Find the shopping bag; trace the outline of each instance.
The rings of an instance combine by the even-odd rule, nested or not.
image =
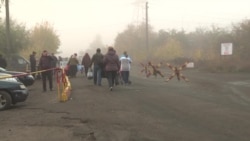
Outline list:
[[[93,77],[93,73],[92,69],[88,69],[87,76],[88,79],[92,79]]]

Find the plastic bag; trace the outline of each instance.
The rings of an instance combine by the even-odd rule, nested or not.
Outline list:
[[[93,73],[92,69],[89,68],[87,73],[87,77],[88,79],[92,79],[93,77]]]
[[[84,67],[83,65],[77,65],[77,71],[82,72],[82,71]]]

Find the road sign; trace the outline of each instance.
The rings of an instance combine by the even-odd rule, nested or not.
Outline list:
[[[221,55],[232,55],[233,49],[233,44],[231,43],[222,43],[221,46]]]

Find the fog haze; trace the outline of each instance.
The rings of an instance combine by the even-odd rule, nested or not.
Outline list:
[[[17,20],[18,23],[24,23],[27,28],[32,28],[38,23],[48,21],[53,26],[61,41],[61,45],[59,49],[64,57],[74,53],[85,50],[97,35],[101,35],[104,45],[113,45],[116,35],[126,29],[128,24],[138,24],[145,21],[145,0],[94,0],[27,0],[23,1],[17,0],[10,0],[10,14],[11,18]],[[186,31],[191,31],[198,27],[208,27],[213,24],[220,27],[228,27],[233,23],[237,23],[244,19],[249,18],[250,12],[250,0],[234,0],[230,1],[222,0],[155,0],[148,0],[148,8],[149,24],[157,31],[160,29],[172,29],[174,28],[178,30],[183,29]],[[1,17],[4,17],[4,8],[2,8]]]

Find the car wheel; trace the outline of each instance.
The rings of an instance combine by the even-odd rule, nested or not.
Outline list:
[[[11,96],[9,95],[10,94],[4,91],[0,91],[0,111],[3,110],[4,110],[10,107],[12,102]]]

